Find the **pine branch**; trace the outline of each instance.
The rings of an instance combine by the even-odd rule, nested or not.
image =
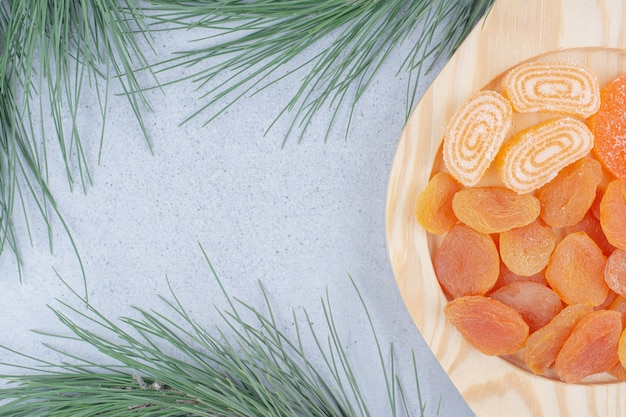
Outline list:
[[[192,72],[173,81],[194,80],[203,103],[183,123],[201,116],[208,124],[239,101],[289,77],[299,77],[301,85],[277,117],[291,116],[291,126],[287,135],[297,134],[300,140],[315,116],[323,109],[330,109],[331,114],[326,135],[327,139],[341,111],[348,115],[344,130],[347,137],[355,106],[374,79],[382,65],[394,51],[404,47],[408,52],[399,72],[406,71],[410,74],[407,84],[407,115],[415,103],[420,75],[429,70],[430,64],[453,53],[478,21],[490,10],[495,0],[389,0],[385,1],[299,0],[285,2],[277,0],[221,0],[191,0],[183,2],[164,0],[149,0],[147,19],[170,29],[193,30],[210,33],[193,41],[194,46],[155,66],[159,72],[175,71],[184,68]],[[296,68],[292,63],[298,57],[321,45],[325,47],[317,54]],[[419,40],[413,45],[409,44],[410,36],[420,33]]]
[[[106,317],[92,306],[82,309],[60,301],[61,307],[52,309],[58,320],[69,330],[69,334],[42,334],[65,345],[70,341],[86,345],[80,351],[97,350],[109,359],[110,363],[97,363],[46,343],[50,349],[65,356],[61,363],[55,364],[31,357],[6,347],[1,348],[37,365],[30,367],[6,364],[26,375],[0,375],[13,386],[0,389],[0,415],[23,416],[130,416],[139,413],[150,416],[371,416],[368,402],[360,387],[334,321],[329,293],[321,301],[325,314],[327,337],[320,336],[314,328],[306,311],[300,316],[293,312],[296,336],[287,335],[276,320],[268,296],[260,285],[266,304],[260,309],[229,296],[209,262],[213,276],[219,285],[227,302],[227,309],[218,309],[222,322],[205,329],[192,318],[172,290],[170,299],[161,298],[170,314],[137,308],[138,318],[124,317],[114,321]],[[410,402],[394,372],[392,351],[390,346],[391,368],[387,364],[363,299],[352,281],[369,323],[381,366],[381,381],[388,391],[390,415],[418,415],[409,409],[416,398],[420,401],[417,407],[420,417],[425,415],[426,407],[421,398],[416,362],[413,356],[413,369],[416,386]],[[320,354],[326,366],[319,369],[308,359],[312,352]],[[305,350],[303,339],[309,335],[317,342],[312,351]],[[86,301],[76,294],[81,305]]]
[[[98,96],[101,128],[100,147],[104,138],[104,128],[110,91],[109,82],[115,80],[128,101],[147,140],[142,112],[149,107],[134,71],[136,67],[149,67],[138,42],[140,36],[149,40],[141,10],[125,0],[35,0],[5,1],[0,2],[0,179],[0,255],[7,246],[15,253],[20,266],[18,238],[14,224],[14,210],[21,205],[27,227],[30,214],[26,209],[32,202],[48,228],[48,235],[52,249],[52,218],[59,219],[71,242],[82,268],[79,254],[49,188],[49,145],[56,140],[69,186],[73,187],[77,181],[84,190],[91,182],[90,163],[82,143],[78,126],[85,87]],[[45,124],[51,121],[53,132]]]

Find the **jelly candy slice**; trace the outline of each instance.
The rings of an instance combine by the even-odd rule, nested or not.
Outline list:
[[[443,156],[444,162],[449,171],[462,185],[469,186],[476,185],[480,180],[497,154],[512,123],[512,109],[509,101],[497,92],[491,91],[481,91],[471,97],[465,104],[461,106],[453,116],[446,129],[443,144]]]
[[[568,117],[549,120],[521,131],[503,145],[496,159],[496,166],[501,179],[507,187],[519,193],[527,193],[535,190],[549,182],[565,167],[583,157],[592,150],[594,138],[588,127],[581,121]]]
[[[581,65],[553,62],[547,63],[528,63],[519,65],[508,72],[504,77],[502,83],[503,93],[511,102],[514,109],[520,113],[539,112],[551,112],[587,118],[596,112],[600,106],[600,90],[597,78],[591,71]]]

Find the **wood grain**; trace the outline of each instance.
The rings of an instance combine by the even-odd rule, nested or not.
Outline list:
[[[626,385],[602,375],[577,385],[565,384],[549,377],[537,376],[525,371],[516,361],[483,355],[469,346],[442,315],[446,300],[435,278],[430,254],[439,242],[426,234],[416,222],[414,212],[417,197],[440,162],[438,154],[445,125],[455,110],[474,92],[486,87],[497,89],[499,77],[508,69],[526,60],[552,60],[583,63],[595,71],[602,84],[626,70],[626,7],[621,0],[498,0],[483,25],[479,24],[446,66],[426,93],[410,118],[400,139],[390,175],[387,202],[387,236],[390,260],[398,286],[407,308],[420,331],[443,367],[477,416],[626,416]],[[516,120],[518,128],[530,120]]]

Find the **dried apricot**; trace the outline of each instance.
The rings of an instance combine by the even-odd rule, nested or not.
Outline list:
[[[503,79],[502,86],[504,95],[511,100],[512,106],[516,111],[525,113],[542,111],[573,115],[583,118],[587,118],[596,112],[600,105],[600,90],[597,78],[591,71],[584,67],[576,64],[553,62],[534,62],[519,65],[508,72]]]
[[[504,187],[475,187],[462,189],[454,195],[452,203],[453,210],[458,219],[475,230],[485,234],[498,233],[530,224],[538,217],[540,209],[539,199],[529,194],[520,195],[505,188]]]
[[[524,276],[518,275],[513,272],[501,261],[500,268],[500,274],[496,283],[492,289],[492,291],[514,282],[521,281],[526,281],[535,282],[545,286],[549,286],[544,276],[544,272],[543,270],[535,274],[528,276]]]
[[[502,232],[499,239],[499,247],[501,259],[511,271],[518,275],[525,276],[530,276],[536,274],[545,268],[556,245],[556,236],[551,227],[547,226],[542,222],[537,220],[527,225]]]
[[[417,202],[416,213],[417,219],[421,226],[427,231],[434,234],[441,234],[446,232],[458,221],[452,209],[452,199],[455,193],[462,188],[450,174],[443,172],[439,172],[432,177],[418,198]]]
[[[626,251],[617,248],[607,259],[604,271],[604,278],[610,289],[611,289],[621,296],[626,296]]]
[[[433,264],[438,281],[446,293],[454,298],[467,295],[483,295],[492,288],[498,278],[500,261],[497,249],[491,238],[487,235],[482,234],[464,225],[458,224],[451,229],[443,240],[435,255]]]
[[[590,209],[585,215],[582,220],[574,225],[565,227],[561,230],[567,234],[578,232],[585,232],[600,248],[605,256],[610,255],[616,248],[607,239],[602,228],[599,218],[596,217]]]
[[[619,337],[618,344],[618,357],[619,361],[622,366],[626,366],[626,329],[624,329],[621,333]]]
[[[626,250],[626,179],[616,179],[609,183],[602,198],[600,205],[600,220],[602,228],[607,239],[611,244],[620,249]]]
[[[609,374],[622,381],[626,382],[626,368],[620,363],[622,362],[618,362],[615,366],[608,371]]]
[[[559,296],[552,290],[548,287],[535,282],[525,281],[517,281],[500,288],[489,295],[490,297],[499,301],[515,309],[523,318],[529,327],[529,332],[532,333],[550,322],[553,317],[562,310],[563,306]]]
[[[541,217],[549,226],[558,227],[571,226],[581,221],[592,205],[596,197],[596,189],[602,178],[602,168],[599,162],[591,158],[585,157],[562,169],[555,178],[538,190],[537,195],[541,204]]]
[[[594,217],[596,217],[599,221],[600,217],[600,205],[603,195],[604,197],[605,188],[598,186],[596,192],[596,197],[592,206],[590,210]]]
[[[537,374],[543,374],[554,362],[558,354],[565,342],[569,337],[577,323],[585,316],[593,311],[590,306],[581,304],[575,304],[566,307],[562,310],[546,325],[530,335],[525,345],[524,354],[524,361],[531,371]]]
[[[469,186],[476,185],[489,167],[499,150],[512,121],[512,110],[510,102],[500,94],[494,91],[481,91],[472,96],[468,101],[457,110],[451,119],[445,131],[442,150],[444,162],[450,172],[462,185]]]
[[[617,296],[611,303],[608,307],[608,309],[619,312],[622,316],[622,319],[623,327],[626,327],[626,298],[621,296]]]
[[[589,119],[589,125],[595,137],[594,152],[597,158],[608,171],[619,178],[626,178],[626,121],[624,117],[626,106],[626,74],[622,74],[603,87],[601,91],[601,100],[599,110]]]
[[[522,347],[528,336],[529,328],[519,313],[512,308],[492,298],[481,296],[466,296],[454,300],[448,303],[444,308],[445,315],[453,326],[458,330],[467,342],[478,350],[488,355],[501,355],[514,353]]]
[[[609,289],[607,296],[603,302],[599,305],[594,307],[594,310],[603,309],[610,309],[610,307],[614,301],[615,301],[618,296],[613,290]]]
[[[604,279],[603,275],[606,259],[597,244],[584,232],[576,232],[568,235],[558,243],[552,255],[545,272],[545,276],[549,284],[566,304],[587,304],[591,306],[596,306],[602,303],[607,296],[609,289]]]
[[[593,146],[593,135],[587,126],[581,121],[568,117],[563,117],[546,121],[519,132],[503,145],[495,160],[495,164],[499,175],[506,187],[520,194],[531,192],[551,181],[563,168],[588,154]]]
[[[614,367],[618,361],[618,343],[622,329],[622,324],[620,314],[610,310],[597,310],[588,314],[579,321],[559,352],[555,361],[555,370],[560,379],[569,383],[575,383],[590,375],[607,371]]]

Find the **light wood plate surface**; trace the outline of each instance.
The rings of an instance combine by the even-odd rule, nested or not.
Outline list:
[[[536,376],[517,365],[515,360],[487,356],[470,347],[444,317],[443,308],[446,302],[433,271],[431,255],[438,242],[417,224],[414,213],[417,197],[440,162],[438,156],[445,126],[455,110],[475,92],[484,88],[497,89],[499,77],[509,68],[529,60],[577,62],[588,66],[597,74],[601,85],[626,70],[626,6],[622,0],[498,0],[484,23],[480,23],[445,67],[425,94],[406,125],[392,165],[387,200],[387,237],[390,260],[398,287],[408,310],[424,338],[443,367],[477,416],[603,416],[626,416],[626,384],[603,375],[588,379],[580,384],[566,384],[549,377]],[[530,120],[518,120],[516,129]]]

